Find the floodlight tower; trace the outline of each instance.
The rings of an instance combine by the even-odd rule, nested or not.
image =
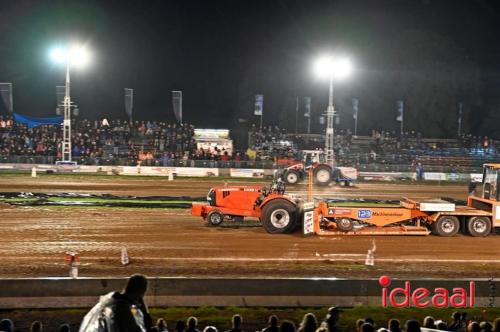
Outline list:
[[[72,66],[81,67],[86,65],[89,60],[89,53],[84,46],[78,45],[74,45],[68,48],[54,48],[50,53],[52,60],[57,63],[61,63],[66,65],[65,94],[63,103],[64,109],[63,134],[62,151],[62,162],[71,162],[72,158],[71,135],[71,109],[70,86],[70,69]]]
[[[325,139],[325,143],[326,163],[333,167],[334,165],[334,127],[333,127],[335,112],[333,104],[333,84],[334,80],[340,80],[346,78],[351,73],[352,67],[349,59],[345,58],[337,59],[330,56],[325,56],[318,59],[314,65],[314,69],[318,77],[323,78],[327,78],[329,81],[329,104],[326,112],[327,118],[327,123]]]

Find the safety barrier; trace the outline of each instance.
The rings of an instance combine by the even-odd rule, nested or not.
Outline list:
[[[0,171],[31,171],[34,167],[38,172],[53,173],[82,173],[97,174],[143,176],[168,176],[172,174],[176,176],[193,177],[207,177],[228,176],[242,178],[264,178],[273,176],[275,173],[275,169],[254,168],[232,168],[186,167],[120,166],[59,165],[39,164],[0,164]],[[455,173],[425,172],[422,180],[431,181],[482,182],[482,173]],[[416,180],[416,176],[415,172],[374,172],[360,171],[358,179],[365,181],[387,181]]]
[[[382,289],[378,279],[355,280],[339,279],[223,279],[171,278],[150,278],[146,302],[152,307],[173,306],[284,306],[288,307],[307,306],[357,306],[361,305],[382,306]],[[60,278],[48,278],[46,279],[1,279],[0,284],[0,309],[33,308],[66,308],[89,307],[96,303],[99,296],[115,290],[122,290],[126,279],[104,278],[84,278],[80,279]],[[475,307],[495,307],[500,289],[500,282],[490,279],[475,280]],[[469,289],[470,280],[463,280],[418,279],[410,281],[412,291],[420,286],[430,290],[440,287],[446,288],[451,295],[454,288],[462,288]],[[389,288],[405,287],[405,281],[393,279]]]

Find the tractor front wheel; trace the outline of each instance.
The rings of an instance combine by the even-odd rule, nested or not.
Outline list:
[[[299,182],[300,178],[300,177],[299,173],[295,170],[292,169],[287,171],[286,172],[284,175],[284,179],[287,184],[296,184]]]
[[[347,232],[352,231],[354,227],[354,223],[352,219],[348,218],[340,218],[336,220],[336,223],[337,227],[340,231]]]
[[[264,228],[268,233],[275,234],[288,233],[292,232],[296,229],[297,217],[298,213],[296,207],[290,202],[286,200],[282,199],[276,199],[269,202],[263,207],[261,220]]]
[[[224,219],[224,215],[220,212],[216,210],[209,212],[207,216],[207,221],[209,225],[214,226],[218,226],[222,223]]]

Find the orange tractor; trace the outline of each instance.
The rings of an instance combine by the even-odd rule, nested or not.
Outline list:
[[[225,186],[215,187],[210,190],[207,196],[207,203],[192,203],[192,215],[200,216],[212,226],[219,226],[224,220],[237,221],[242,221],[245,217],[258,218],[268,233],[289,233],[295,231],[298,227],[299,213],[300,209],[298,200],[285,194],[285,185],[280,179],[273,181],[269,189],[258,186]]]
[[[461,231],[472,236],[483,237],[493,232],[495,228],[500,228],[500,179],[499,174],[500,164],[485,164],[483,178],[481,195],[469,195],[466,205],[458,205],[453,202],[441,199],[415,200],[404,198],[398,203],[351,201],[312,201],[312,177],[309,177],[309,197],[306,201],[286,195],[284,183],[279,179],[274,181],[269,190],[256,186],[215,187],[210,190],[207,198],[209,203],[192,203],[192,214],[200,216],[212,225],[219,225],[224,219],[241,220],[246,217],[259,218],[268,233],[290,233],[302,226],[303,234],[335,235],[426,235],[431,233],[442,236],[452,236]]]

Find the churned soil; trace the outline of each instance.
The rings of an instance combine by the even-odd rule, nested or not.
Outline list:
[[[500,277],[500,236],[494,235],[484,238],[476,238],[461,235],[450,238],[431,236],[304,236],[299,233],[288,235],[270,235],[257,222],[229,223],[217,228],[207,226],[200,218],[191,216],[188,210],[152,208],[56,207],[25,207],[0,204],[0,222],[2,229],[2,240],[0,244],[0,277],[48,277],[67,276],[68,270],[64,256],[67,251],[79,252],[79,276],[127,276],[133,273],[143,273],[149,276],[230,277],[323,277],[356,278],[378,277],[383,274],[403,278],[480,278]],[[179,179],[171,182],[156,178],[137,179],[118,177],[40,177],[0,176],[0,191],[106,193],[125,196],[153,196],[157,195],[180,196],[204,196],[213,185],[222,185],[224,181]],[[315,193],[316,197],[397,199],[403,196],[417,198],[442,196],[465,199],[466,185],[432,185],[363,183],[354,188],[331,187],[318,189]],[[364,266],[367,250],[371,248],[373,239],[376,243],[375,266]],[[131,262],[128,266],[121,266],[120,256],[122,248],[126,248]],[[304,195],[305,185],[287,188],[293,194]],[[241,181],[227,180],[229,185],[246,183]]]

